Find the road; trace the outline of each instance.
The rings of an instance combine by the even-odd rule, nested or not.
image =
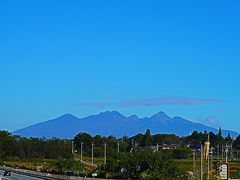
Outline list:
[[[91,162],[83,161],[82,162],[82,163],[88,166],[91,166],[97,168],[97,164],[92,164]],[[78,158],[73,158],[77,161],[82,161]]]
[[[41,179],[28,176],[18,174],[12,173],[11,176],[6,176],[8,177],[4,176],[4,179],[9,180],[41,180]],[[2,173],[5,171],[0,170],[0,176],[4,174]]]

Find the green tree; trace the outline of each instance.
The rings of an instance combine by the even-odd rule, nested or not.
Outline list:
[[[151,134],[150,129],[147,129],[143,137],[142,143],[140,144],[144,147],[147,147],[151,145]]]
[[[232,145],[233,145],[233,148],[239,150],[240,150],[240,134],[235,140]]]
[[[0,131],[0,157],[5,158],[8,156],[12,156],[14,155],[13,151],[14,152],[16,146],[15,145],[15,141],[13,137],[9,132],[5,131]]]
[[[87,133],[80,133],[74,137],[74,143],[76,146],[77,151],[80,152],[81,147],[81,143],[83,143],[83,148],[84,152],[87,156],[91,156],[91,149],[93,141],[93,140],[92,136]]]
[[[84,170],[84,167],[82,163],[79,161],[77,161],[73,159],[63,159],[65,160],[60,160],[56,162],[54,162],[53,166],[52,164],[53,169],[56,169],[58,173],[65,173],[67,171],[72,171],[77,175],[81,172],[85,171]]]
[[[176,159],[186,159],[190,157],[191,153],[191,149],[184,145],[185,146],[181,146],[174,150],[173,151],[173,158]]]
[[[225,137],[226,144],[230,145],[231,143],[232,145],[233,140],[229,132],[226,138]]]
[[[99,167],[98,171],[101,177],[107,178],[105,177],[112,178],[118,178],[141,179],[163,179],[170,180],[175,179],[178,175],[178,169],[169,152],[155,152],[154,154],[152,150],[140,150],[140,149],[130,153],[120,153],[120,157],[111,159],[107,165]]]
[[[220,126],[218,133],[218,136],[222,137],[222,130]]]
[[[222,130],[220,126],[216,139],[216,145],[220,146],[224,145],[224,137],[222,135]]]

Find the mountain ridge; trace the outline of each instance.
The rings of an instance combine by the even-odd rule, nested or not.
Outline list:
[[[140,118],[135,114],[131,116],[127,117],[116,111],[107,111],[94,115],[88,116],[83,118],[79,118],[69,113],[63,115],[51,120],[41,122],[12,132],[15,135],[19,135],[25,137],[40,137],[51,138],[53,137],[71,139],[80,132],[86,132],[92,135],[101,135],[106,136],[113,135],[117,137],[121,137],[125,135],[130,136],[145,132],[146,129],[150,129],[153,134],[175,134],[179,136],[186,136],[195,130],[200,131],[212,131],[217,134],[217,129],[203,124],[190,121],[181,117],[174,117],[172,118],[163,112],[160,112],[150,117]],[[224,137],[229,133],[235,138],[239,133],[233,131],[227,130],[222,130]]]

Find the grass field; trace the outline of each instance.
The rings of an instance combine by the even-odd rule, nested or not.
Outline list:
[[[5,161],[0,163],[9,166],[23,168],[27,169],[36,170],[37,165],[38,166],[43,166],[44,169],[51,169],[51,165],[56,162],[57,162],[57,160],[37,159],[33,159],[35,160],[27,161],[22,160],[14,161]],[[196,179],[200,179],[200,168],[201,170],[200,163],[200,159],[196,159],[195,163],[195,167],[194,167],[192,159],[184,159],[182,160],[175,160],[177,166],[182,173],[189,172],[194,172]],[[230,177],[233,178],[240,178],[240,161],[231,161],[229,162],[230,170]],[[213,160],[211,167],[210,179],[217,179],[218,169],[217,163],[218,161],[217,160]],[[94,163],[99,165],[104,163],[104,159],[102,158],[94,158]],[[207,161],[204,161],[203,168],[205,178],[207,175]],[[83,157],[84,162],[85,161],[90,162],[92,161],[91,157]]]
[[[193,169],[193,160],[191,159],[186,159],[182,160],[175,160],[176,163],[178,168],[179,168],[181,172],[188,172],[186,171],[196,172],[194,173],[198,176],[196,177],[200,177],[200,169],[201,171],[200,159],[196,159],[195,169],[194,167]],[[230,169],[229,170],[231,179],[232,178],[240,178],[240,161],[229,161],[229,165]],[[217,164],[218,162],[217,160],[213,160],[213,162],[210,168],[211,169],[210,178],[212,179],[216,179],[217,177],[218,172],[218,168]],[[207,174],[207,167],[208,169],[207,161],[204,161],[203,167],[204,175],[205,177]]]

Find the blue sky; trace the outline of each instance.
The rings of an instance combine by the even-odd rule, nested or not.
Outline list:
[[[239,131],[240,126],[239,115],[240,99],[239,95],[240,89],[239,81],[240,73],[239,69],[240,65],[240,20],[239,1],[145,1],[111,1],[93,1],[63,1],[59,0],[19,1],[0,1],[0,101],[1,129],[5,129],[10,131],[59,116],[66,113],[71,113],[77,116],[82,117],[108,110],[116,110],[126,115],[136,114],[141,117],[150,116],[159,111],[163,111],[171,116],[181,116],[193,121],[199,122],[216,127],[221,126],[225,129]]]

